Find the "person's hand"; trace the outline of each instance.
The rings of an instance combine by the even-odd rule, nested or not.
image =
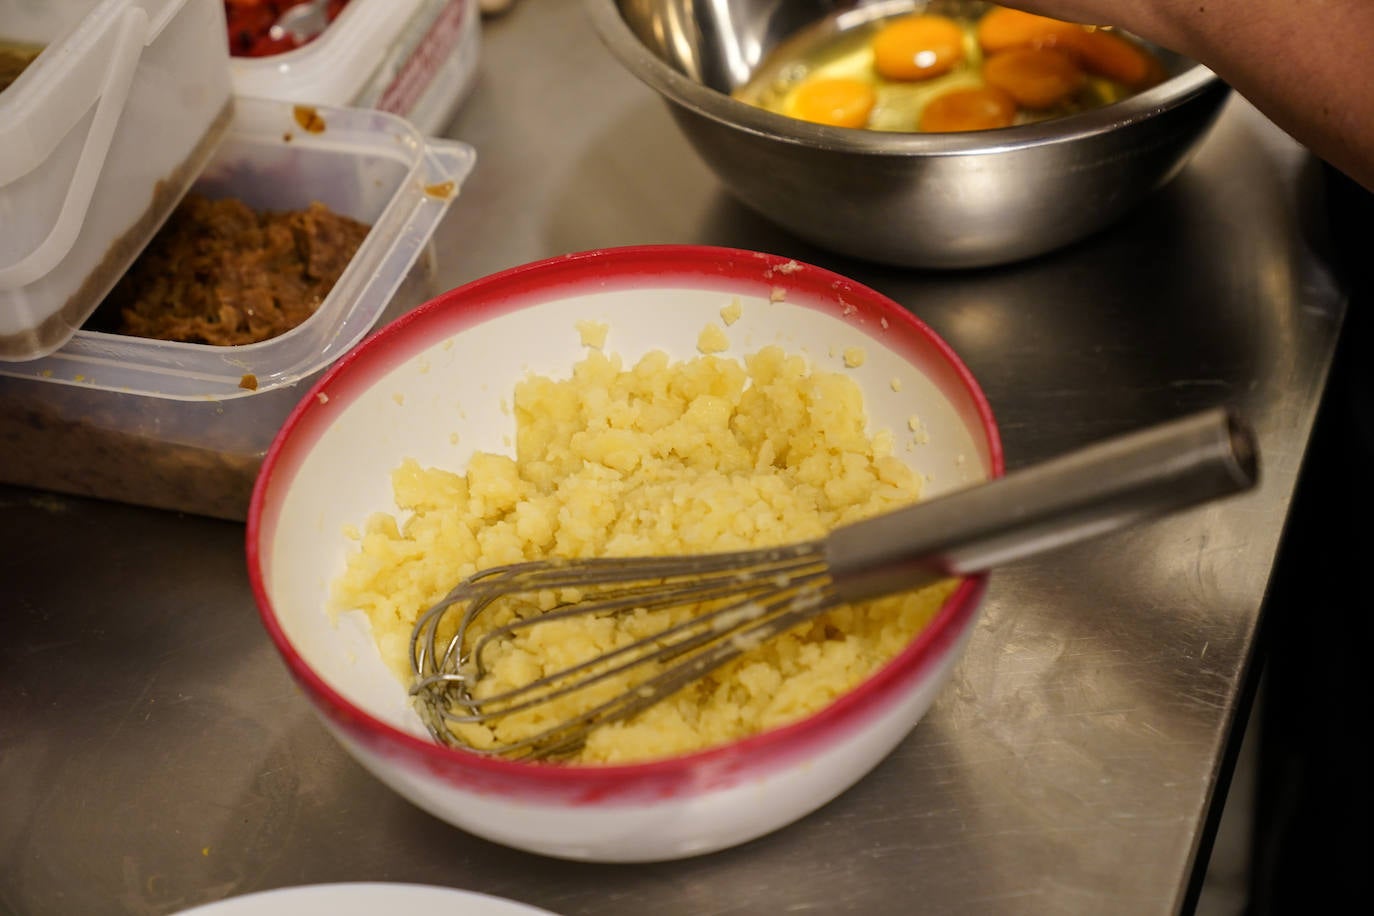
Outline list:
[[[1000,0],[998,4],[1069,21],[1118,27],[1206,65],[1301,143],[1369,189],[1374,191],[1374,56],[1368,52],[1374,40],[1374,3],[1369,0],[1320,0],[1301,4],[1286,0]]]

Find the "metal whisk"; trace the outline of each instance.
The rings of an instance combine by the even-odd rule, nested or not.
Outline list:
[[[1251,430],[1231,411],[1214,409],[1102,442],[1034,466],[837,529],[821,539],[779,547],[706,555],[537,561],[492,568],[469,577],[417,621],[412,637],[415,705],[435,738],[444,743],[507,758],[547,758],[575,752],[593,728],[632,716],[761,643],[836,606],[917,588],[943,579],[977,573],[1169,512],[1252,488],[1258,479],[1258,456]],[[565,619],[645,613],[684,606],[696,608],[690,618],[647,637],[492,696],[482,696],[486,649],[532,628]],[[462,736],[463,724],[495,725],[513,715],[538,716],[551,702],[599,688],[604,692],[565,718],[549,718],[532,735],[490,747],[475,747]],[[510,601],[520,604],[515,619],[481,631],[478,619]],[[577,599],[540,611],[537,596],[575,589]],[[639,672],[644,675],[624,688],[618,682]]]

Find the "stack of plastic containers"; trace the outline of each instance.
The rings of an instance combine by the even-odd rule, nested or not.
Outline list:
[[[408,113],[425,115],[428,127],[367,104],[379,86],[394,86],[405,62],[374,71],[343,105],[304,103],[291,80],[274,98],[248,95],[227,44],[222,0],[0,0],[0,42],[43,50],[0,96],[0,481],[233,519],[242,519],[259,463],[274,434],[309,383],[374,327],[434,295],[432,234],[476,161],[469,145],[427,136],[450,117],[467,86],[448,83],[442,98],[426,93],[412,74]],[[330,293],[308,320],[278,337],[248,345],[219,347],[103,333],[81,327],[190,189],[212,198],[235,197],[258,210],[299,210],[316,201],[372,227]],[[432,4],[353,0],[323,37],[281,57],[315,62],[331,49],[351,47],[345,28],[369,23],[377,6],[410,7],[409,25],[423,5],[465,21],[476,0]],[[436,72],[475,65],[459,44],[425,65]],[[427,35],[443,29],[430,20]]]
[[[375,108],[405,117],[424,134],[440,133],[474,84],[479,56],[481,20],[478,0],[350,0],[337,18],[319,38],[295,50],[262,58],[234,57],[230,67],[236,94],[307,103]]]
[[[232,97],[224,50],[216,42],[217,3],[204,0],[103,0],[97,3],[63,0],[41,3],[0,0],[0,39],[44,49],[0,97],[0,337],[0,360],[26,359],[55,350],[86,319],[147,242],[211,156],[232,115]]]

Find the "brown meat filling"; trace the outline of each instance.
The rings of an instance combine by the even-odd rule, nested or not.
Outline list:
[[[12,46],[0,45],[0,91],[7,89],[38,55],[40,49],[31,49]]]
[[[165,340],[218,345],[241,345],[269,339],[292,329],[310,317],[326,297],[368,233],[369,225],[335,213],[316,201],[303,211],[257,212],[235,198],[211,200],[194,193],[187,196],[111,294],[101,310],[115,318],[114,333]]]

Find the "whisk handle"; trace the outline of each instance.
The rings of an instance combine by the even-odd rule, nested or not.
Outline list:
[[[1252,488],[1258,480],[1259,458],[1252,431],[1233,411],[1217,408],[1110,439],[992,480],[837,529],[825,539],[827,561],[840,599],[854,602],[910,589],[942,578],[977,573],[1151,518]]]

